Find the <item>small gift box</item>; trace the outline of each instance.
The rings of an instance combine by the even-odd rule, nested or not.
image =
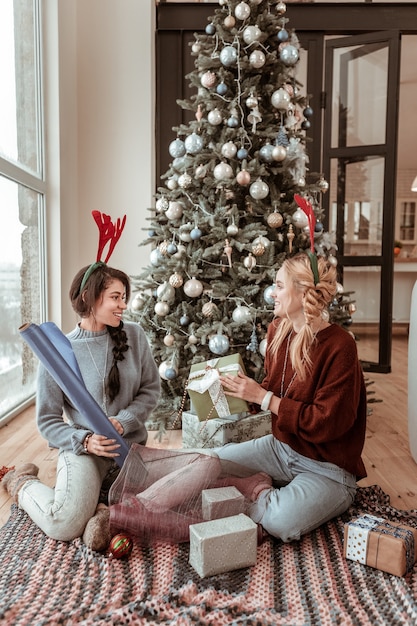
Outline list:
[[[397,576],[403,576],[412,570],[417,559],[416,551],[417,541],[417,529],[370,515],[364,515],[344,525],[344,554],[347,558]]]
[[[191,565],[202,578],[213,575],[255,565],[257,554],[257,525],[247,516],[243,514],[190,525],[190,552],[189,561]]]
[[[227,443],[237,443],[261,437],[272,432],[271,423],[271,414],[268,410],[260,413],[241,416],[236,416],[232,419],[228,418],[222,419],[221,418],[211,419],[204,423],[201,423],[197,415],[187,412],[182,413],[182,448],[211,448],[223,446]]]
[[[237,414],[248,414],[248,406],[246,401],[225,395],[223,387],[220,382],[219,378],[220,374],[230,374],[236,376],[239,371],[245,373],[243,362],[240,354],[234,354],[223,357],[219,357],[200,363],[191,365],[189,378],[187,384],[187,389],[193,408],[201,421],[218,417],[223,418]]]
[[[245,498],[236,487],[231,486],[229,487],[215,488],[207,489],[202,491],[202,514],[204,520],[212,520],[237,515],[244,512],[245,506]]]

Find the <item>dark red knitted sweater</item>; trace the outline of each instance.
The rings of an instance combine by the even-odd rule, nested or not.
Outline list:
[[[333,463],[353,474],[359,480],[367,475],[361,456],[365,438],[367,411],[366,389],[362,369],[358,359],[356,343],[353,337],[337,324],[333,324],[318,333],[310,354],[314,367],[305,380],[301,382],[297,375],[289,388],[286,396],[281,400],[278,415],[272,415],[272,430],[275,437],[281,441],[290,445],[293,450],[309,458]],[[286,349],[285,340],[276,358],[272,360],[268,350],[265,359],[266,375],[261,385],[280,397],[282,374]],[[284,393],[294,373],[288,357],[284,387]],[[267,341],[270,343],[280,320],[275,320],[269,325]]]

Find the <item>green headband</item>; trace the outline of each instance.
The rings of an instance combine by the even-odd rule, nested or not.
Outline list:
[[[317,256],[316,254],[309,251],[307,253],[309,257],[314,280],[314,284],[316,285],[319,283],[318,262]]]
[[[105,263],[101,261],[97,261],[90,265],[88,269],[86,271],[81,282],[80,288],[79,290],[79,294],[81,294],[84,289],[87,282],[90,277],[94,272],[98,268],[106,265]]]

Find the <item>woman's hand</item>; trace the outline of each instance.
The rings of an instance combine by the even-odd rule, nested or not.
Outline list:
[[[110,439],[102,435],[94,434],[88,437],[86,450],[89,454],[93,454],[97,456],[107,457],[112,458],[120,456],[117,450],[120,448],[120,444],[117,443],[115,439]]]
[[[114,417],[109,417],[109,420],[112,424],[118,433],[118,434],[123,435],[124,431],[124,429],[121,423]]]
[[[234,397],[258,404],[260,405],[265,394],[265,389],[252,378],[245,375],[239,371],[236,377],[228,374],[220,375],[220,381],[224,388],[225,394]]]

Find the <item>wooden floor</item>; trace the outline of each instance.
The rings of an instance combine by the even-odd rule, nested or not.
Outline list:
[[[408,443],[407,388],[408,338],[406,330],[400,330],[393,337],[392,373],[388,374],[365,374],[366,379],[374,382],[367,388],[373,392],[372,397],[383,401],[368,404],[373,411],[369,417],[365,447],[363,456],[369,477],[359,482],[360,486],[378,484],[391,498],[392,505],[401,509],[417,509],[417,464],[410,455]],[[23,462],[32,461],[40,467],[40,479],[50,485],[54,485],[56,461],[56,451],[51,451],[38,433],[34,421],[34,407],[27,410],[0,429],[0,466],[17,466]],[[160,443],[153,432],[149,434],[148,445],[154,447],[166,447],[177,448],[181,447],[181,431],[175,430],[168,433]],[[0,527],[4,524],[9,515],[11,502],[4,490],[0,488]]]

